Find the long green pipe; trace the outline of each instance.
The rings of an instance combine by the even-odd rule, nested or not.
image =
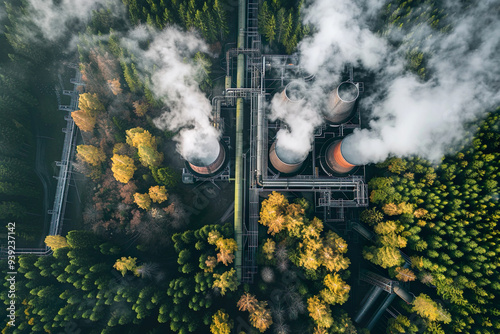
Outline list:
[[[237,277],[241,282],[242,276],[242,271],[243,233],[243,188],[244,186],[243,179],[243,121],[244,103],[243,98],[238,98],[236,108],[236,141],[235,164],[235,193],[234,216],[234,224],[235,236],[238,248],[235,259]],[[238,28],[239,30],[237,47],[240,49],[245,48],[246,8],[246,0],[239,0]],[[237,78],[236,82],[237,88],[244,88],[245,62],[244,55],[239,53],[237,60]]]

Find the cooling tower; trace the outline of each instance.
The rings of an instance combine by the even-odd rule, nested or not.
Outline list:
[[[332,123],[336,124],[340,124],[345,121],[351,116],[354,106],[359,95],[359,90],[358,85],[351,82],[342,82],[338,87],[331,92],[329,96],[328,107],[328,112],[325,118]]]
[[[217,173],[221,169],[224,164],[226,156],[226,150],[223,144],[219,140],[219,148],[218,152],[216,156],[207,158],[207,159],[196,161],[187,161],[187,165],[189,166],[192,171],[203,176],[211,176]]]
[[[291,152],[287,152],[283,149],[280,149],[279,144],[278,146],[276,140],[272,145],[269,151],[269,159],[273,167],[277,170],[282,173],[288,174],[292,174],[298,172],[301,167],[307,156],[305,157],[297,157]]]
[[[331,171],[340,174],[346,174],[350,172],[356,165],[346,160],[345,155],[342,151],[342,146],[343,140],[338,140],[326,145],[328,145],[326,149],[325,156],[326,164]]]
[[[304,100],[306,95],[306,87],[303,81],[291,81],[284,89],[281,94],[284,102],[296,103],[300,102]]]

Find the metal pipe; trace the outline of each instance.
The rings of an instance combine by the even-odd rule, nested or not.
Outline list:
[[[373,328],[381,316],[392,302],[396,296],[396,294],[389,294],[385,299],[383,303],[378,309],[377,311],[371,319],[366,327],[371,332]]]
[[[258,97],[257,120],[257,155],[256,178],[258,183],[261,177],[262,169],[262,160],[263,138],[263,123],[264,111],[263,113],[264,96],[260,93]]]
[[[373,286],[369,291],[367,294],[368,298],[367,299],[364,303],[362,307],[356,315],[354,319],[355,323],[360,323],[363,318],[368,310],[373,304],[383,291],[380,287],[376,286]]]
[[[238,98],[236,108],[236,136],[235,169],[235,194],[234,217],[234,231],[238,249],[235,255],[235,264],[238,280],[241,281],[242,277],[242,269],[243,235],[243,154],[243,107],[243,98]],[[246,0],[239,0],[239,12],[238,23],[239,31],[237,48],[242,49],[245,47],[245,36]],[[244,88],[244,79],[245,73],[244,69],[245,61],[243,54],[239,54],[237,60],[237,88]]]

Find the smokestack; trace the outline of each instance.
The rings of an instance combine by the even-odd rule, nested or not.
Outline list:
[[[270,149],[269,158],[271,163],[275,169],[282,173],[289,174],[296,173],[301,167],[307,156],[307,154],[305,157],[299,156],[295,153],[287,150],[279,146],[277,139],[272,145]]]
[[[205,176],[210,176],[215,174],[221,169],[224,164],[226,156],[226,152],[225,148],[219,140],[219,149],[217,150],[217,154],[206,158],[207,159],[199,160],[186,161],[191,170],[198,174]]]
[[[306,87],[303,81],[291,81],[284,89],[281,94],[282,94],[283,101],[284,101],[288,103],[295,103],[302,102],[305,100],[306,92]]]
[[[345,145],[343,145],[345,139],[336,141],[330,144],[326,150],[326,163],[329,168],[334,172],[340,174],[346,174],[350,172],[356,165],[346,158]]]
[[[353,110],[354,105],[359,95],[359,89],[358,85],[351,82],[342,82],[336,89],[331,92],[329,96],[328,107],[328,113],[325,117],[327,120],[335,124],[340,124],[348,119],[351,114]]]

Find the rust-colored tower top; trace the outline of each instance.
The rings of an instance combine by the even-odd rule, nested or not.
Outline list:
[[[271,163],[275,169],[282,173],[289,174],[296,173],[301,167],[304,161],[304,158],[300,161],[296,162],[286,162],[281,158],[280,158],[276,149],[276,140],[272,145],[269,151],[269,159]]]
[[[193,171],[199,174],[205,175],[209,175],[217,172],[222,166],[224,162],[225,158],[225,150],[222,144],[219,141],[219,152],[217,157],[212,163],[206,164],[199,163],[189,162],[189,166],[191,167]]]
[[[341,149],[342,141],[338,141],[331,143],[326,152],[326,162],[328,166],[335,172],[340,174],[344,174],[350,172],[356,165],[350,163],[343,157]]]

